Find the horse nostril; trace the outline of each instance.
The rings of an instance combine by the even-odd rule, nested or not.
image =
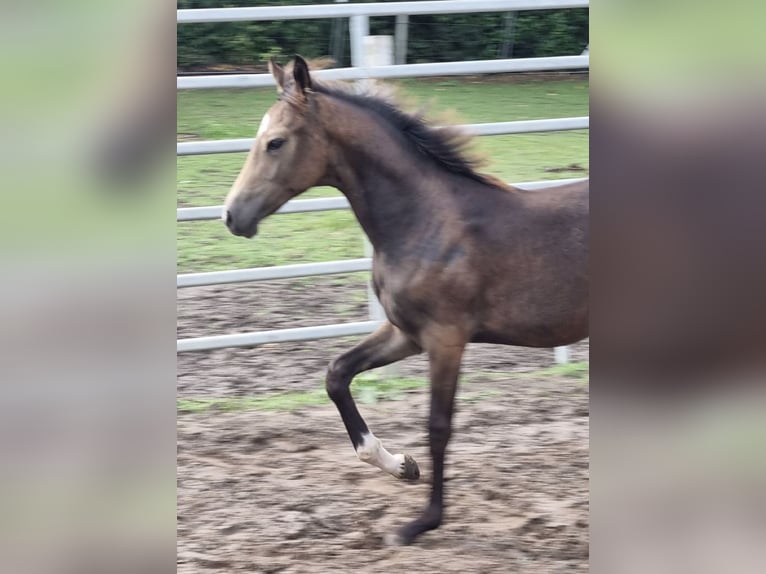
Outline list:
[[[225,223],[227,227],[231,227],[232,219],[231,212],[228,210],[227,209],[225,216]]]

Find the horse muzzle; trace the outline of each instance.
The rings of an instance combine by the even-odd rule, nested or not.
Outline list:
[[[249,239],[253,237],[257,234],[258,226],[258,218],[253,216],[247,217],[243,216],[242,210],[234,210],[224,207],[222,218],[230,232],[234,235],[244,237]]]

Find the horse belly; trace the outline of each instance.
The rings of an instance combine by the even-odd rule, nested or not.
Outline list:
[[[589,313],[587,283],[569,284],[569,289],[546,289],[518,291],[489,300],[482,320],[471,341],[534,347],[552,347],[574,343],[588,337]]]
[[[588,337],[588,323],[587,318],[583,321],[577,321],[567,325],[558,325],[554,326],[546,325],[511,325],[507,328],[479,330],[471,338],[471,342],[511,345],[515,346],[536,347],[548,348],[572,344]]]

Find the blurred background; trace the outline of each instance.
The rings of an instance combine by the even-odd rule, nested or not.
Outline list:
[[[371,17],[369,21],[369,34],[397,36],[400,40],[393,58],[395,64],[476,60],[515,57],[553,56],[580,53],[588,42],[588,7],[576,7],[562,10],[520,10],[479,13],[398,15]],[[351,51],[348,18],[318,18],[307,20],[286,20],[206,23],[178,28],[178,65],[181,72],[192,72],[196,70],[234,70],[261,69],[270,56],[292,57],[296,52],[310,58],[330,56],[340,68],[351,64]],[[345,1],[316,0],[258,1],[239,1],[236,6],[247,7],[341,4]],[[223,4],[215,0],[182,0],[177,3],[178,9],[221,8]]]

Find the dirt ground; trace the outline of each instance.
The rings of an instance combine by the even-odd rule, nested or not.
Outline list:
[[[552,350],[476,345],[468,349],[447,466],[447,506],[444,526],[421,537],[414,546],[403,548],[384,547],[382,536],[418,515],[427,497],[430,469],[426,432],[428,397],[425,389],[406,391],[395,399],[359,406],[371,429],[392,452],[409,452],[421,464],[420,482],[403,483],[357,460],[336,410],[330,403],[292,411],[178,412],[178,572],[350,572],[371,573],[396,571],[432,573],[581,572],[588,571],[588,386],[581,379],[535,372],[553,365]],[[187,337],[367,319],[365,285],[325,277],[260,284],[184,289],[178,291],[178,337]],[[178,398],[240,397],[321,388],[328,361],[361,337],[178,355]],[[427,368],[422,357],[413,357],[397,368],[401,376],[424,376]],[[586,341],[571,348],[573,361],[587,358],[588,346]]]

